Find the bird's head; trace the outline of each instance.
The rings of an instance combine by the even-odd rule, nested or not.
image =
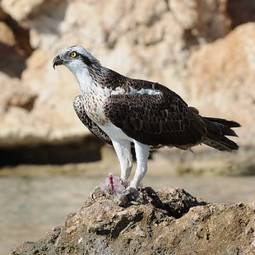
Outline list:
[[[53,67],[55,70],[55,66],[62,65],[66,66],[79,80],[79,75],[85,71],[85,72],[94,67],[100,65],[98,60],[93,56],[84,48],[81,46],[73,46],[71,47],[63,50],[54,58],[53,63]]]

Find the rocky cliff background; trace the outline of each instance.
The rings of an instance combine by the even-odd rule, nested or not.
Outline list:
[[[2,151],[27,146],[66,145],[64,144],[87,142],[88,132],[75,115],[72,105],[72,99],[79,93],[76,81],[66,69],[60,68],[54,72],[52,65],[52,59],[61,48],[76,44],[82,44],[101,60],[102,64],[131,77],[148,79],[160,82],[180,94],[189,104],[199,108],[202,114],[234,119],[242,124],[242,128],[238,131],[241,148],[253,148],[255,144],[255,34],[255,3],[251,0],[238,1],[234,0],[148,0],[144,1],[132,0],[123,1],[115,0],[108,1],[90,0],[2,0],[0,4],[0,124],[0,146]]]
[[[144,184],[157,188],[173,186],[182,187],[198,197],[204,197],[204,201],[221,202],[254,201],[254,177],[194,177],[187,175],[180,177],[171,174],[198,174],[255,175],[255,125],[255,0],[0,0],[0,224],[1,228],[0,243],[0,254],[6,254],[25,240],[39,239],[54,225],[63,224],[65,215],[72,211],[77,211],[81,203],[108,172],[119,175],[119,165],[110,147],[104,146],[86,130],[75,114],[71,102],[79,92],[75,78],[64,68],[52,69],[52,60],[61,48],[80,43],[94,54],[104,65],[128,76],[160,82],[179,94],[191,105],[198,108],[202,114],[232,119],[241,123],[242,127],[237,130],[240,149],[237,153],[221,153],[205,146],[194,147],[195,153],[163,149],[153,155]],[[160,236],[159,245],[175,245],[177,254],[182,247],[185,254],[190,251],[191,244],[200,244],[201,251],[214,246],[213,254],[222,251],[226,254],[241,254],[240,247],[248,254],[254,254],[254,205],[243,204],[227,205],[210,204],[195,207],[178,219],[156,210],[149,205],[138,206],[136,211],[117,208],[111,201],[103,199],[68,218],[66,226],[53,230],[53,239],[43,239],[42,248],[52,244],[61,249],[68,242],[80,246],[96,237],[103,241],[116,231],[124,231],[123,248],[128,246],[130,236],[138,240],[137,246],[153,247],[150,237]],[[97,214],[101,201],[115,208],[111,214],[100,213],[110,218],[117,216],[116,225],[111,225],[104,217],[105,229],[99,225],[79,242],[84,224],[100,222]],[[96,163],[58,166],[28,165],[11,168],[7,166],[19,164],[56,164],[96,161]],[[140,215],[144,213],[136,225],[127,225],[134,215]],[[27,243],[29,249],[38,249],[37,243]],[[81,217],[93,210],[95,218]],[[94,231],[99,231],[107,234],[99,237]],[[84,220],[82,224],[76,224],[75,219]],[[223,250],[228,246],[230,252]],[[148,241],[144,241],[144,233]]]

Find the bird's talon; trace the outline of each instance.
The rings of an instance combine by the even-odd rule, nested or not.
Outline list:
[[[143,198],[141,192],[137,189],[129,186],[129,187],[125,189],[119,197],[118,200],[118,204],[121,206],[126,207],[130,205],[134,205],[141,204],[143,202]]]
[[[129,181],[126,179],[120,179],[121,184],[124,188],[125,187],[126,190],[129,185]]]

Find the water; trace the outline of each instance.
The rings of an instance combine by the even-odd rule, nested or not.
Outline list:
[[[66,215],[79,209],[81,205],[95,186],[105,179],[107,172],[101,172],[93,170],[94,174],[81,170],[63,172],[63,169],[54,172],[33,169],[28,171],[29,172],[15,171],[0,174],[0,255],[7,254],[18,245],[24,241],[30,240],[31,241],[36,240],[44,236],[46,232],[51,230],[52,227],[63,224],[65,219]],[[150,172],[144,181],[144,185],[149,185],[155,188],[172,187],[180,187],[185,189],[192,194],[209,201],[218,202],[255,201],[255,177],[219,177],[207,176],[203,177],[185,176],[180,177],[176,176],[156,175]],[[37,174],[31,174],[32,170]]]

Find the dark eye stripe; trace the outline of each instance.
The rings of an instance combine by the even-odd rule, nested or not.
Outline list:
[[[92,61],[87,57],[83,55],[79,54],[78,54],[81,58],[84,63],[89,66],[92,65]]]

